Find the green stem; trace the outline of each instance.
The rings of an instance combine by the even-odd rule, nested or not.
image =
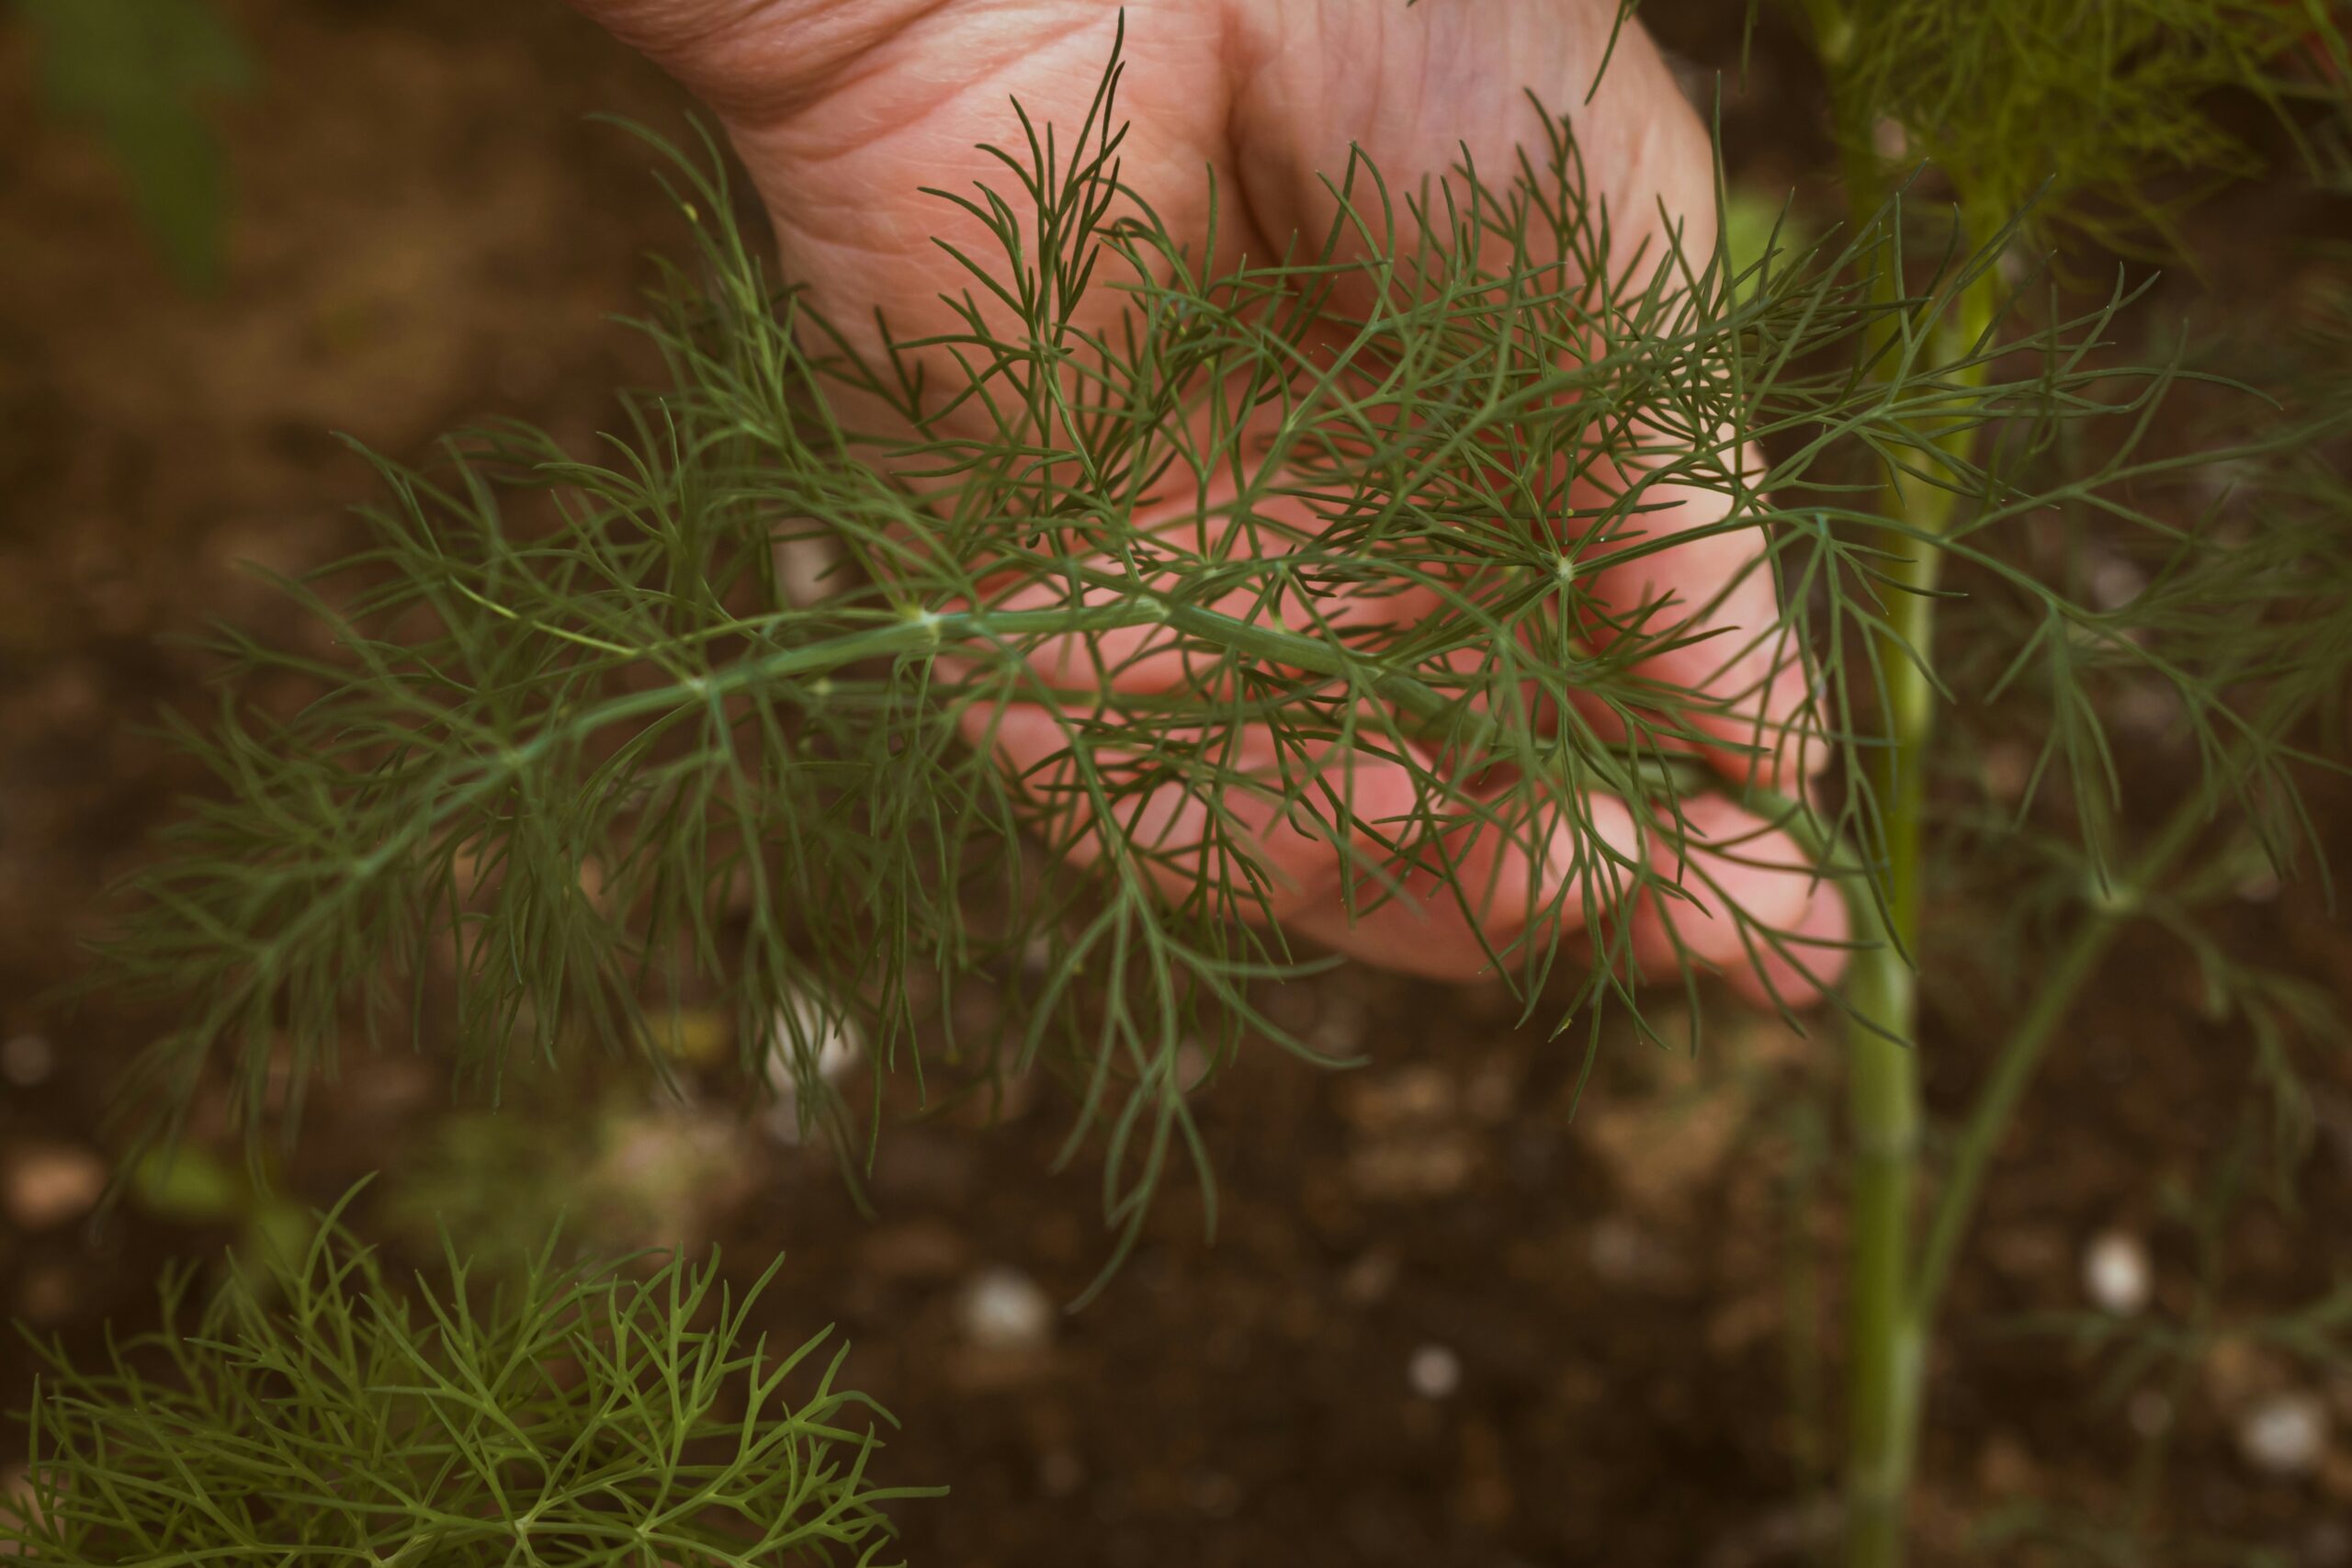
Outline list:
[[[1973,1221],[1989,1165],[2029,1085],[2080,993],[2111,947],[2125,922],[2161,876],[2189,849],[2211,818],[2211,798],[2194,792],[2182,799],[2120,881],[2103,890],[2004,1045],[1971,1111],[1935,1203],[1929,1231],[1913,1288],[1914,1311],[1924,1329],[1931,1329],[1962,1241]],[[2301,716],[2304,694],[2293,688],[2273,693],[2253,726],[2259,733],[2279,733]]]
[[[1903,1558],[1903,1515],[1921,1417],[1924,1358],[1962,1243],[1974,1218],[1990,1165],[2040,1065],[2138,902],[2196,840],[2211,816],[2206,795],[2185,797],[2118,882],[2102,889],[2004,1043],[1971,1108],[1950,1168],[1939,1189],[1915,1269],[1908,1250],[1921,1112],[1915,1054],[1917,999],[1910,956],[1917,948],[1925,750],[1932,733],[1932,684],[1897,643],[1925,662],[1929,655],[1933,599],[1917,592],[1891,606],[1880,659],[1887,670],[1888,747],[1874,758],[1870,781],[1883,807],[1883,905],[1857,900],[1860,923],[1878,944],[1858,956],[1848,992],[1854,1014],[1849,1109],[1854,1163],[1847,1548],[1849,1568],[1897,1568]],[[1943,530],[1954,496],[1898,479],[1888,486],[1889,516],[1903,518],[1912,539]],[[1951,331],[1971,341],[1983,331],[1991,297],[1974,285],[1961,299]],[[1926,546],[1900,565],[1904,588],[1932,591],[1938,551]],[[2292,694],[2278,694],[2258,724],[2267,731],[2290,722]]]
[[[1455,694],[1410,674],[1387,670],[1334,640],[1256,622],[1139,590],[1129,581],[1097,572],[1080,572],[1081,585],[1114,590],[1123,596],[1114,602],[1071,609],[904,610],[868,628],[742,658],[717,673],[684,673],[668,685],[648,688],[573,711],[512,753],[485,761],[490,772],[535,759],[550,748],[610,726],[684,705],[769,687],[781,681],[824,674],[865,660],[921,654],[948,645],[961,645],[968,651],[1039,636],[1093,634],[1161,625],[1238,655],[1342,681],[1396,705],[1418,737],[1473,758],[1497,752],[1493,760],[1532,769],[1547,766],[1546,755],[1529,750],[1525,735]],[[1708,787],[1704,770],[1653,756],[1623,758],[1623,772],[1609,777],[1611,754],[1594,750],[1587,759],[1600,773],[1589,785],[1604,793],[1640,795],[1640,775],[1678,794]],[[704,638],[632,648],[599,643],[603,652],[671,668],[663,655]],[[1758,807],[1792,818],[1804,815],[1795,803],[1754,791]],[[782,617],[763,617],[718,628],[737,633],[759,629]],[[558,629],[533,620],[533,629],[560,636]],[[1057,694],[1082,701],[1094,693],[1080,691]]]
[[[1907,654],[1896,648],[1889,660],[1886,745],[1872,757],[1870,784],[1883,811],[1883,905],[1858,899],[1873,944],[1857,954],[1847,993],[1855,1021],[1849,1038],[1848,1115],[1851,1147],[1851,1217],[1846,1497],[1849,1564],[1854,1568],[1892,1568],[1902,1560],[1902,1522],[1918,1423],[1922,1348],[1908,1292],[1910,1221],[1920,1121],[1916,1042],[1917,992],[1911,960],[1917,934],[1919,855],[1926,750],[1932,730],[1932,691]],[[1936,553],[1921,546],[1905,565],[1905,584],[1919,589],[1890,605],[1891,632],[1924,658],[1932,624]]]
[[[1496,760],[1532,768],[1546,765],[1524,734],[1416,677],[1385,670],[1332,642],[1137,592],[1129,589],[1124,601],[1080,609],[903,611],[875,626],[809,643],[752,654],[711,673],[684,673],[671,682],[550,715],[550,722],[525,742],[481,750],[432,791],[432,808],[416,812],[364,856],[336,868],[339,874],[267,942],[251,948],[252,987],[274,984],[288,953],[371,886],[377,874],[426,842],[441,826],[500,790],[560,747],[576,743],[606,728],[768,688],[796,678],[819,677],[860,661],[911,656],[957,643],[971,650],[1032,637],[1164,625],[1236,652],[1349,681],[1396,704],[1423,737],[1475,758],[1495,750]],[[1688,794],[1707,786],[1702,768],[1652,757],[1593,752],[1588,790],[1641,800]],[[628,648],[606,643],[601,652],[667,666],[664,657],[683,643]],[[1793,802],[1775,803],[1794,827],[1802,814]],[[251,987],[234,998],[243,1007]]]
[[[1974,1219],[1991,1162],[2013,1121],[2017,1108],[2076,1001],[2140,902],[2166,871],[2188,851],[2211,818],[2210,798],[2193,793],[2183,799],[2138,855],[2128,873],[2099,894],[2004,1044],[1971,1108],[1950,1166],[1937,1194],[1917,1269],[1911,1280],[1907,1305],[1893,1332],[1916,1351],[1931,1338],[1960,1249]],[[2291,721],[2293,694],[2275,695],[2257,725],[2267,731]],[[1894,1558],[1859,1559],[1878,1565]],[[1910,1415],[1918,1416],[1915,1387]]]
[[[1867,949],[1858,953],[1847,991],[1855,1022],[1849,1032],[1848,1114],[1851,1167],[1848,1419],[1845,1494],[1849,1568],[1895,1568],[1903,1561],[1905,1516],[1921,1414],[1926,1336],[1912,1289],[1911,1242],[1921,1122],[1916,976],[1926,782],[1938,694],[1931,677],[1933,618],[1942,552],[1928,541],[1946,530],[1957,497],[1954,491],[1899,473],[1890,476],[1882,496],[1894,551],[1884,627],[1876,634],[1873,666],[1882,671],[1884,702],[1883,742],[1869,759],[1868,784],[1879,809],[1882,874],[1878,902],[1860,901]],[[1996,281],[1989,269],[1968,285],[1943,331],[1964,352],[1990,322]],[[1962,428],[1938,442],[1956,462],[1965,457],[1973,428]],[[1881,265],[1880,286],[1892,297],[1902,289],[1891,251]],[[1855,185],[1858,209],[1877,183]]]

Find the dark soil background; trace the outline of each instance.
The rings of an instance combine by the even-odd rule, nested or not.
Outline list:
[[[1299,1027],[1372,1063],[1337,1076],[1247,1052],[1204,1101],[1220,1181],[1220,1233],[1205,1243],[1197,1193],[1171,1189],[1136,1258],[1087,1311],[1032,1319],[1082,1290],[1105,1255],[1091,1155],[1050,1176],[1070,1106],[1051,1086],[1016,1084],[994,1127],[965,1111],[888,1131],[862,1217],[827,1153],[781,1137],[723,1097],[666,1105],[628,1082],[562,1091],[573,1115],[446,1122],[431,1068],[377,1060],[323,1093],[288,1181],[310,1203],[385,1168],[365,1214],[398,1242],[443,1193],[459,1226],[571,1210],[592,1240],[717,1242],[745,1276],[786,1255],[768,1313],[794,1340],[830,1321],[856,1344],[852,1374],[907,1422],[883,1460],[889,1481],[950,1483],[951,1498],[902,1509],[907,1558],[924,1564],[1687,1564],[1720,1568],[1807,1561],[1824,1538],[1824,1421],[1835,1376],[1804,1346],[1836,1343],[1837,1189],[1808,1154],[1836,1106],[1833,1045],[1718,1009],[1699,1065],[1625,1047],[1607,1054],[1571,1120],[1579,1053],[1516,1023],[1501,994],[1348,971],[1269,1000]],[[104,922],[98,898],[193,780],[147,727],[160,709],[201,713],[207,655],[180,640],[217,615],[267,633],[292,623],[240,560],[296,571],[348,549],[371,476],[333,433],[413,459],[442,432],[495,415],[528,418],[583,449],[653,359],[606,315],[629,310],[679,228],[638,143],[583,117],[610,110],[674,130],[684,105],[658,75],[548,0],[242,0],[228,8],[262,67],[255,93],[223,108],[238,188],[226,287],[206,298],[182,292],[142,243],[101,151],[35,112],[26,40],[0,34],[0,1310],[88,1355],[106,1324],[146,1325],[165,1260],[218,1254],[244,1221],[135,1202],[100,1234],[84,1223],[111,1148],[103,1120],[119,1066],[159,1020],[41,1003]],[[2149,1433],[2170,1432],[2152,1521],[2166,1541],[2227,1537],[2308,1568],[2352,1562],[2352,1380],[2262,1351],[2229,1325],[2322,1296],[2352,1262],[2352,1067],[2316,1055],[2319,1136],[2287,1184],[2298,1212],[2259,1196],[2235,1207],[2212,1340],[2185,1376],[2104,1391],[2103,1367],[2053,1337],[2012,1332],[2023,1314],[2084,1310],[2086,1252],[2114,1232],[2153,1258],[2154,1322],[2199,1309],[2195,1243],[2165,1198],[2204,1181],[2239,1125],[2251,1048],[2197,1020],[2193,974],[2159,939],[2120,948],[2007,1148],[1937,1356],[1917,1519],[1924,1562],[2128,1562],[1984,1533],[2001,1521],[2116,1521]],[[2167,283],[2158,307],[2296,298],[2324,210],[2279,186],[2240,192],[2197,220],[2205,278]],[[1817,84],[1769,31],[1724,112],[1735,175],[1762,190],[1821,189]],[[2248,888],[2245,934],[2341,991],[2352,939],[2310,888]],[[1928,1058],[1934,1103],[1962,1105],[1996,1021],[1965,987],[1947,997]],[[1697,76],[1737,62],[1739,3],[1659,0],[1647,10]],[[2282,1468],[2248,1449],[2249,1428],[2290,1407],[2320,1422],[2321,1447]],[[33,1364],[0,1341],[0,1404],[21,1406]],[[2320,795],[2335,840],[2347,840],[2343,795]],[[0,1495],[23,1450],[0,1430]],[[1948,941],[1964,960],[1970,911],[1954,908]],[[951,1004],[983,1020],[991,1000],[978,986]]]

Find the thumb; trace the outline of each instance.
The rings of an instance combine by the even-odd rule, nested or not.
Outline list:
[[[568,0],[568,4],[660,65],[732,127],[760,125],[787,117],[870,51],[880,48],[938,4],[933,0]]]

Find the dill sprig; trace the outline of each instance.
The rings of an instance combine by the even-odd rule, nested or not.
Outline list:
[[[2102,863],[2120,791],[2093,674],[2125,669],[2170,687],[2204,745],[2207,794],[2292,801],[2295,752],[2249,705],[2267,621],[2206,614],[2166,592],[2102,608],[2044,571],[2032,547],[2054,515],[2091,515],[2184,584],[2245,569],[2235,538],[2196,525],[2183,500],[2197,474],[2304,445],[2293,421],[2197,454],[2153,442],[2183,367],[2112,364],[2129,288],[2084,308],[1996,274],[2015,224],[1971,253],[1916,257],[1900,194],[1821,241],[1742,263],[1668,232],[1628,258],[1560,120],[1543,155],[1399,193],[1360,161],[1328,181],[1339,215],[1321,239],[1215,274],[1120,181],[1115,58],[1082,125],[992,150],[1011,192],[939,193],[987,230],[952,332],[865,354],[768,273],[737,225],[722,165],[665,147],[697,245],[647,323],[672,371],[595,460],[519,426],[454,444],[430,472],[384,463],[370,547],[294,592],[336,651],[323,658],[228,634],[221,720],[184,736],[220,783],[130,887],[141,911],[106,949],[98,982],[183,1009],[128,1097],[166,1135],[197,1087],[225,1069],[249,1133],[276,1112],[288,1134],[348,1033],[447,1027],[461,1071],[493,1083],[512,1061],[598,1046],[661,1058],[661,1014],[697,987],[732,1009],[746,1073],[786,1062],[811,1114],[847,1114],[815,1057],[844,1019],[871,1038],[874,1073],[911,1066],[929,980],[987,976],[1005,998],[1000,1037],[947,1043],[960,1068],[1062,1067],[1088,1127],[1108,1126],[1104,1209],[1127,1242],[1171,1165],[1207,1170],[1177,1065],[1188,1043],[1221,1057],[1253,1034],[1312,1056],[1257,1007],[1256,987],[1319,964],[1295,946],[1262,844],[1275,831],[1328,840],[1353,917],[1415,889],[1491,916],[1480,851],[1573,843],[1579,874],[1527,889],[1486,952],[1499,977],[1595,1045],[1611,1006],[1642,1022],[1641,984],[1676,983],[1697,1010],[1700,960],[1636,956],[1623,912],[1643,900],[1713,908],[1760,965],[1822,974],[1824,940],[1758,919],[1725,895],[1722,866],[1807,852],[1867,908],[1883,877],[1888,807],[1871,775],[1893,676],[1936,664],[1900,635],[1907,552],[1943,550],[1985,618],[2006,684],[2052,705],[2048,758]],[[1648,557],[1727,537],[1777,586],[1778,617],[1731,634],[1704,630],[1710,607],[1608,592]],[[1821,807],[1692,769],[1784,750],[1826,761]],[[1705,839],[1687,808],[1702,790],[1740,798],[1804,846]],[[288,716],[241,700],[262,674],[294,672],[325,694]],[[1343,756],[1400,769],[1408,798],[1360,805]],[[818,548],[834,566],[814,592],[778,567],[779,547]],[[1799,663],[1814,699],[1777,713],[1766,693]],[[1082,328],[1080,301],[1108,292],[1123,304],[1112,329]],[[1932,524],[1886,502],[1896,491],[1944,496]],[[1699,498],[1690,525],[1657,525],[1665,493]],[[1945,320],[1962,298],[1986,306],[1965,333]],[[2264,547],[2299,561],[2306,534]]]
[[[79,1368],[43,1347],[51,1369],[28,1411],[29,1494],[0,1513],[0,1545],[36,1568],[201,1559],[447,1565],[531,1561],[712,1567],[789,1562],[875,1563],[894,1539],[884,1506],[939,1490],[881,1486],[868,1476],[888,1414],[839,1382],[846,1346],[827,1350],[828,1329],[792,1348],[774,1348],[751,1323],[777,1264],[740,1291],[720,1282],[718,1258],[558,1267],[551,1247],[485,1294],[452,1248],[445,1275],[401,1289],[339,1223],[339,1204],[301,1258],[273,1258],[263,1275],[234,1269],[198,1312],[188,1312],[187,1271],[166,1280],[164,1327],[112,1347],[105,1370]]]

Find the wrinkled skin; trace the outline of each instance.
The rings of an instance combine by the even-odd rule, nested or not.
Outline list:
[[[1179,238],[1206,241],[1209,170],[1223,197],[1215,265],[1277,255],[1295,232],[1320,240],[1333,210],[1318,174],[1339,175],[1359,147],[1394,191],[1445,177],[1467,150],[1480,170],[1510,171],[1523,148],[1543,167],[1544,123],[1527,95],[1569,118],[1587,171],[1625,254],[1673,221],[1691,251],[1713,245],[1713,173],[1708,138],[1638,27],[1620,36],[1598,94],[1586,96],[1609,45],[1613,0],[1126,0],[1122,178]],[[834,323],[871,322],[878,306],[898,338],[948,328],[942,291],[963,294],[968,280],[931,238],[960,239],[967,254],[991,254],[983,230],[918,187],[1010,186],[976,144],[1022,145],[1013,99],[1038,123],[1075,130],[1096,89],[1121,14],[1114,0],[573,0],[670,71],[719,116],[771,211],[784,269]],[[1247,800],[1233,805],[1283,881],[1274,905],[1286,928],[1375,963],[1442,977],[1469,977],[1489,964],[1472,921],[1499,948],[1517,936],[1531,878],[1542,888],[1597,876],[1603,904],[1615,884],[1577,833],[1562,829],[1536,854],[1491,832],[1475,835],[1462,880],[1485,897],[1469,910],[1425,877],[1408,878],[1408,894],[1351,919],[1343,908],[1339,852]],[[1594,592],[1620,615],[1662,598],[1720,636],[1660,655],[1651,672],[1678,687],[1762,694],[1768,718],[1801,706],[1802,671],[1758,650],[1730,658],[1776,618],[1769,576],[1744,570],[1757,545],[1732,533],[1687,543],[1595,573]],[[1645,852],[1624,807],[1594,800],[1589,824],[1627,855],[1646,852],[1693,894],[1688,900],[1645,895],[1632,914],[1635,957],[1650,972],[1675,964],[1673,931],[1748,995],[1805,1000],[1814,987],[1779,957],[1760,974],[1704,882],[1679,867],[1658,834]],[[1733,858],[1698,852],[1728,895],[1768,926],[1834,942],[1845,934],[1838,895],[1804,874],[1796,849],[1725,802],[1705,802],[1690,825]],[[1323,761],[1367,821],[1401,810],[1412,796],[1404,767],[1361,753]],[[1753,722],[1721,714],[1693,719],[1728,743],[1711,761],[1732,775],[1758,766],[1781,788],[1802,787],[1794,758],[1743,752]],[[1061,750],[1063,731],[1043,710],[1016,708],[1001,717],[993,743],[1017,771]],[[1710,518],[1696,492],[1645,524],[1666,533]],[[1396,598],[1357,605],[1357,621],[1417,615],[1428,606]],[[1140,687],[1171,678],[1162,660],[1121,676]],[[1835,975],[1836,950],[1807,950],[1815,978]],[[1188,805],[1171,798],[1158,813],[1182,838]],[[1100,290],[1085,305],[1098,325],[1118,302]],[[1242,757],[1271,757],[1266,736],[1241,735]],[[1198,497],[1164,501],[1170,515],[1192,515]]]

